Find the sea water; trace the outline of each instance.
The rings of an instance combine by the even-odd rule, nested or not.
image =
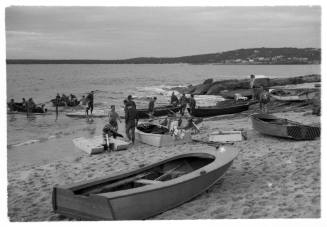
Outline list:
[[[65,116],[65,112],[73,111],[71,108],[61,110],[58,116],[54,113],[54,109],[49,101],[59,93],[68,95],[73,94],[80,98],[92,90],[96,90],[95,97],[95,109],[108,110],[110,105],[115,105],[118,113],[123,114],[123,100],[130,94],[134,96],[138,107],[147,107],[148,98],[154,96],[158,97],[158,105],[169,103],[172,87],[201,83],[206,79],[211,78],[215,80],[249,78],[249,74],[262,75],[269,77],[285,77],[300,76],[310,74],[320,74],[320,65],[201,65],[179,64],[125,64],[121,65],[115,64],[111,65],[105,64],[40,64],[30,65],[18,64],[16,65],[7,65],[7,102],[13,97],[18,103],[23,97],[27,99],[32,97],[36,103],[45,103],[49,111],[49,115],[42,116],[38,115],[28,117],[23,114],[13,114],[7,115],[7,132],[8,164],[18,163],[22,164],[39,161],[47,161],[54,158],[68,157],[76,151],[72,143],[72,139],[80,136],[89,137],[101,134],[103,125],[107,119],[97,119],[90,121],[83,119],[76,119]],[[196,96],[197,103],[208,104],[221,100],[220,96]],[[123,133],[124,129],[121,126],[119,131]]]

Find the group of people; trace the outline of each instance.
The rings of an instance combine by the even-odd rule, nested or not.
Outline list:
[[[26,98],[22,98],[22,102],[15,102],[14,98],[13,100],[12,98],[8,104],[9,111],[12,112],[17,111],[17,112],[36,113],[43,113],[47,112],[47,109],[45,108],[45,104],[42,104],[38,105],[34,102],[33,98],[29,98],[26,102]]]
[[[68,96],[67,96],[64,94],[63,93],[61,97],[58,92],[55,98],[56,99],[50,100],[52,101],[54,106],[75,106],[79,104],[80,102],[75,95],[71,94]]]
[[[125,123],[125,132],[128,139],[134,144],[135,140],[135,128],[137,124],[138,120],[137,112],[136,107],[136,103],[132,100],[132,96],[128,95],[127,99],[124,100]],[[121,119],[119,115],[115,110],[115,105],[112,105],[111,108],[110,112],[108,113],[109,123],[104,126],[103,131],[103,137],[105,150],[109,149],[108,142],[109,144],[108,138],[115,135],[117,133],[118,129],[118,120],[121,124]]]
[[[194,109],[195,109],[196,105],[196,101],[193,94],[191,94],[190,98],[187,98],[184,92],[180,98],[179,100],[177,96],[176,96],[174,92],[172,92],[171,99],[170,103],[174,106],[176,106],[180,105],[180,113],[183,117],[184,116],[187,105],[188,103],[189,105],[191,114]]]

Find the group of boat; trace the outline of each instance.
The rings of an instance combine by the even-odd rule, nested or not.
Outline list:
[[[187,202],[203,192],[218,182],[232,164],[238,153],[234,146],[224,145],[213,151],[203,151],[180,154],[147,166],[140,166],[134,170],[110,175],[105,177],[63,186],[57,186],[53,187],[52,203],[54,212],[73,218],[85,220],[140,220],[149,218]],[[168,146],[191,142],[192,134],[190,130],[198,125],[206,117],[236,113],[248,110],[250,105],[257,103],[253,101],[242,101],[236,102],[230,99],[215,106],[205,107],[198,107],[191,111],[192,116],[185,118],[177,117],[172,114],[178,112],[179,108],[171,106],[164,106],[155,108],[155,116],[167,122],[149,120],[141,121],[136,128],[136,139],[143,143],[157,147]],[[272,115],[259,113],[251,115],[253,129],[263,134],[270,136],[295,140],[311,140],[320,136],[320,126],[306,125],[286,119],[276,117]],[[149,118],[148,114],[145,109],[139,109],[139,118]],[[174,116],[163,118],[159,117],[170,114]]]

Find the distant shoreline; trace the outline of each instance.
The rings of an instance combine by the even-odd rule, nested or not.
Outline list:
[[[22,65],[43,64],[103,64],[118,65],[122,64],[135,65],[145,65],[149,64],[154,65],[178,64],[199,65],[321,65],[321,63],[272,63],[274,62],[268,63],[187,63],[183,62],[169,63],[131,63],[121,62],[117,63],[109,62],[106,60],[19,60],[15,60],[11,59],[6,61],[7,66],[8,65]]]
[[[248,49],[241,49],[217,53],[203,54],[175,57],[141,57],[125,59],[106,60],[102,59],[7,59],[6,64],[197,64],[208,64],[231,65],[286,65],[309,64],[321,64],[321,49],[313,48],[250,48]]]

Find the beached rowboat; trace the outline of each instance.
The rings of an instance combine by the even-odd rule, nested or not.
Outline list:
[[[159,116],[163,116],[178,112],[180,109],[181,108],[176,106],[170,105],[166,105],[168,106],[162,106],[156,107],[154,108],[154,112],[153,116],[157,117]],[[149,118],[149,113],[148,109],[137,109],[137,115],[139,119]]]
[[[181,130],[176,134],[169,132],[169,131],[168,127],[157,124],[151,123],[147,122],[149,123],[143,123],[138,125],[135,130],[135,138],[139,141],[143,143],[158,147],[175,145],[187,143],[191,141],[192,140],[190,131]]]
[[[145,167],[142,167],[133,171],[123,173],[115,174],[105,177],[65,186],[54,186],[52,196],[52,203],[54,212],[69,217],[85,220],[140,220],[148,218],[178,206],[190,200],[215,184],[224,174],[231,165],[238,153],[233,147],[221,147],[214,152],[202,152],[181,154]]]
[[[207,117],[221,115],[228,114],[232,114],[237,113],[248,110],[249,108],[249,103],[248,102],[244,103],[238,103],[227,105],[220,105],[203,107],[199,107],[195,108],[191,113],[189,107],[188,110],[192,116],[199,117]]]
[[[272,115],[264,114],[253,114],[251,116],[253,129],[263,134],[280,137],[288,138],[298,140],[311,140],[316,138],[320,136],[320,127],[306,125],[296,122],[288,120],[289,119],[278,118]]]
[[[270,96],[274,99],[280,101],[302,101],[309,100],[313,99],[315,95],[318,90],[316,89],[274,89],[270,91]]]

